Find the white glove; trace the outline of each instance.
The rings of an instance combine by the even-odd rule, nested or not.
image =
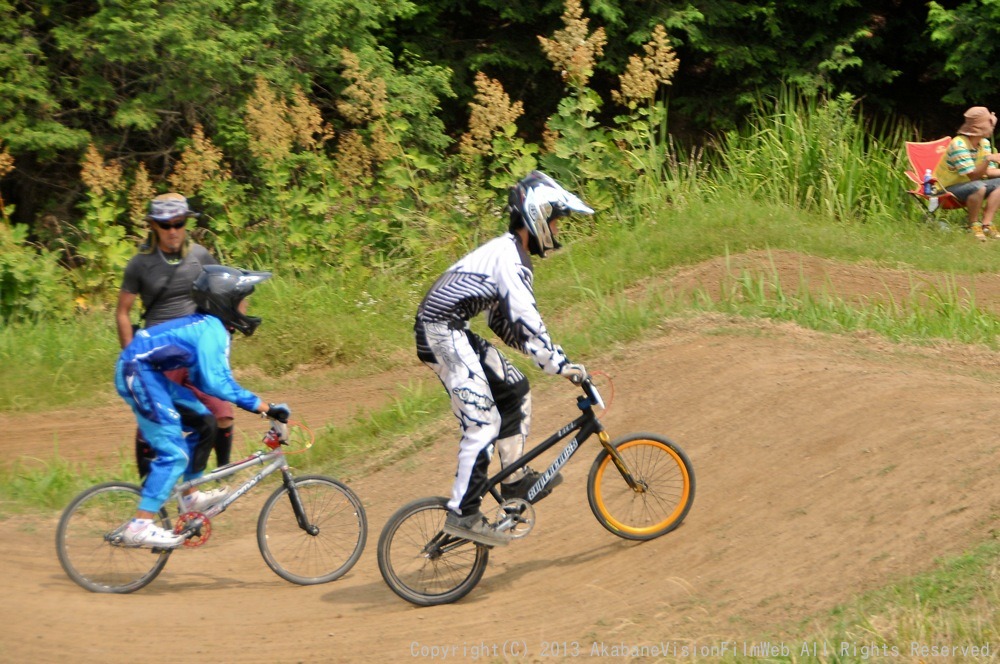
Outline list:
[[[559,374],[565,377],[576,385],[580,385],[589,377],[583,364],[566,363],[560,369]]]

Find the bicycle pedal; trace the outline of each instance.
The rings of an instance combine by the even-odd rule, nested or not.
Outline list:
[[[503,533],[511,539],[519,539],[528,535],[534,527],[535,521],[535,511],[532,504],[522,498],[513,498],[505,501],[499,506],[494,520],[496,530]]]

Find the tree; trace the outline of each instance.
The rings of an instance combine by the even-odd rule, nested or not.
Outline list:
[[[994,74],[994,56],[1000,36],[1000,4],[994,0],[970,0],[950,9],[937,2],[929,2],[928,24],[930,29],[930,40],[945,54],[941,67],[950,85],[944,101],[960,106],[981,105],[995,106],[1000,93],[996,92],[1000,86],[1000,73]]]
[[[377,54],[380,50],[376,35],[384,24],[413,11],[408,0],[309,0],[241,2],[234,0],[132,0],[128,2],[87,3],[49,0],[23,4],[0,0],[0,128],[18,165],[9,185],[21,220],[32,220],[54,191],[64,191],[64,213],[81,190],[72,184],[82,148],[93,142],[111,159],[145,163],[154,179],[162,180],[170,171],[182,145],[196,125],[202,125],[224,149],[236,157],[234,168],[241,167],[240,157],[248,153],[239,111],[259,76],[288,92],[297,85],[319,101],[322,111],[334,117],[334,99],[346,83],[340,75],[340,50]],[[428,64],[409,60],[404,71],[397,71],[393,62],[373,55],[389,85],[404,89],[411,78],[419,81]],[[424,98],[414,112],[428,117],[436,108]],[[423,85],[425,91],[440,92],[441,86]]]

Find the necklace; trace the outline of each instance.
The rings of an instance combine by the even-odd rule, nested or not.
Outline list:
[[[164,252],[158,246],[157,250],[160,255],[167,264],[172,265],[176,265],[180,263],[182,259],[182,256],[180,252],[168,254]]]

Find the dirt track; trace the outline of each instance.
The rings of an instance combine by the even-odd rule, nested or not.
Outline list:
[[[57,514],[41,520],[18,517],[0,521],[0,573],[8,599],[0,604],[0,662],[120,662],[142,659],[261,662],[412,661],[447,655],[454,661],[565,661],[612,659],[613,647],[662,644],[710,646],[784,635],[799,622],[863,591],[933,566],[933,561],[986,539],[1000,511],[1000,487],[995,481],[1000,365],[994,352],[943,345],[927,348],[900,347],[867,335],[834,338],[795,327],[711,317],[665,323],[656,339],[607,352],[604,362],[589,365],[613,376],[615,399],[605,422],[612,436],[642,430],[659,432],[681,443],[693,461],[698,481],[696,501],[683,527],[647,544],[621,541],[597,525],[586,504],[585,478],[596,449],[591,442],[563,470],[567,482],[538,507],[538,524],[530,537],[494,552],[482,583],[456,605],[419,609],[400,600],[381,582],[374,551],[382,523],[403,501],[447,491],[454,468],[455,440],[448,427],[440,442],[419,455],[350,481],[367,508],[371,531],[365,553],[351,574],[329,585],[297,588],[276,577],[261,560],[252,531],[257,507],[269,491],[260,491],[217,520],[212,541],[200,549],[179,551],[153,585],[130,596],[99,596],[85,592],[65,577],[55,557],[52,533]],[[914,282],[910,273],[872,270],[782,254],[737,257],[797,287],[803,277],[845,297],[908,293]],[[116,440],[126,450],[130,425],[117,404],[103,412],[48,415],[48,429],[33,429],[19,416],[19,431],[44,431],[31,443],[36,455],[51,453],[53,435],[59,435],[59,452],[82,459]],[[544,435],[573,415],[573,387],[536,374],[534,433]],[[394,385],[422,375],[415,373],[336,386],[369,406],[389,397]],[[315,392],[287,397],[314,421],[348,417],[347,406],[334,407],[329,395]],[[702,283],[717,288],[722,263],[715,262],[680,272],[670,282],[650,284],[680,292]],[[974,285],[979,306],[1000,304],[998,281],[983,276]],[[90,436],[87,416],[102,424],[100,436]],[[253,432],[258,422],[240,419],[240,429]]]

